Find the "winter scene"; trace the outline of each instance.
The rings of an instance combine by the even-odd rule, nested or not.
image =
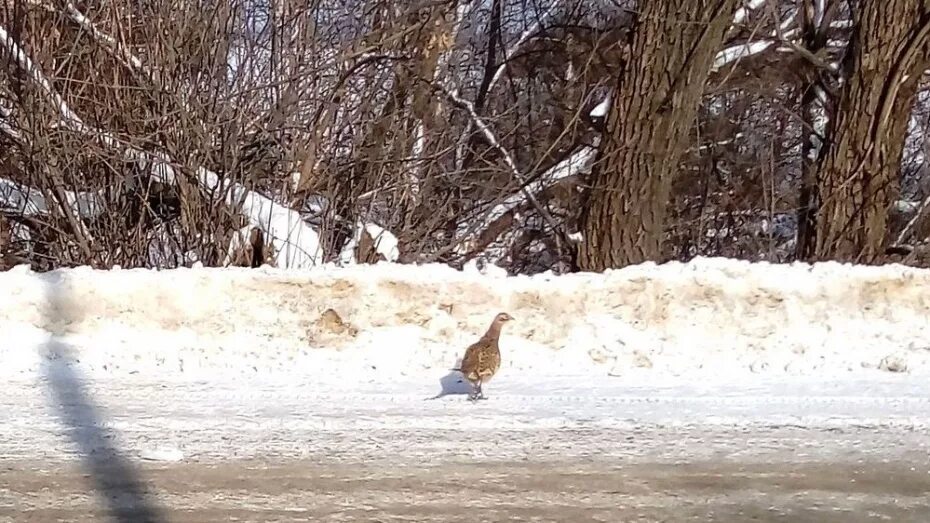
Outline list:
[[[930,522],[930,158],[930,4],[923,0],[293,0],[139,1],[1,0],[0,29],[0,522],[731,522]]]

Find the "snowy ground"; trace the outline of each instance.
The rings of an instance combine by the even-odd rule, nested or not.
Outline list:
[[[120,521],[142,521],[145,504],[159,507],[158,521],[257,521],[319,519],[334,521],[475,521],[471,506],[492,520],[593,521],[817,521],[930,521],[930,324],[930,272],[893,267],[773,266],[701,259],[694,264],[636,267],[603,275],[520,278],[461,273],[438,267],[379,266],[294,272],[268,270],[92,271],[81,269],[38,275],[20,270],[0,274],[0,333],[0,379],[0,522],[33,518],[78,521],[110,512]],[[504,362],[500,375],[485,388],[490,399],[472,405],[451,366],[500,309],[517,317],[501,340]]]
[[[58,376],[39,383],[7,382],[0,405],[3,418],[0,430],[0,456],[14,461],[39,457],[54,463],[116,447],[132,460],[215,462],[230,459],[324,459],[330,461],[466,461],[474,459],[506,461],[536,458],[607,458],[669,463],[744,455],[753,459],[767,460],[765,447],[742,448],[740,442],[723,439],[693,446],[679,437],[694,430],[736,434],[787,428],[810,431],[811,438],[793,450],[794,459],[839,459],[848,453],[880,454],[888,449],[858,449],[853,441],[838,446],[837,436],[853,429],[917,435],[915,451],[926,453],[930,438],[922,439],[930,430],[930,398],[923,380],[823,382],[802,381],[733,386],[628,387],[620,383],[567,377],[535,383],[501,377],[488,401],[472,404],[459,394],[434,398],[438,383],[355,384],[318,386],[310,383],[251,381],[154,382],[117,380],[87,384]],[[87,424],[90,420],[103,427],[99,439]]]
[[[434,398],[441,387],[435,376],[389,383],[282,380],[153,381],[143,378],[87,382],[59,369],[47,381],[7,381],[0,403],[0,521],[45,520],[86,521],[89,515],[117,514],[117,521],[141,521],[144,506],[159,511],[156,521],[437,521],[500,521],[874,521],[926,521],[930,514],[930,404],[924,380],[896,375],[876,379],[823,382],[805,378],[733,385],[626,386],[619,379],[576,376],[500,377],[487,400],[473,405],[456,393]]]

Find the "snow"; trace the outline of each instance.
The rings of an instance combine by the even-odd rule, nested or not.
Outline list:
[[[70,2],[65,2],[63,8],[65,12],[73,21],[92,34],[97,41],[103,43],[114,53],[120,55],[124,62],[132,68],[142,72],[150,79],[154,76],[151,71],[146,67],[140,59],[124,48],[119,43],[115,38],[101,31],[79,10]]]
[[[491,277],[503,278],[508,276],[507,270],[493,263],[482,260],[479,264],[479,258],[472,258],[462,266],[462,271],[466,274],[479,274]]]
[[[38,67],[25,52],[13,39],[3,26],[0,26],[0,44],[12,55],[13,59],[47,94],[58,110],[63,122],[69,126],[73,126],[78,130],[85,130],[86,126],[83,122],[70,108],[59,94],[53,88],[51,84]]]
[[[593,108],[589,114],[593,118],[605,118],[608,113],[611,101],[612,91],[610,91],[601,102],[599,102],[597,106]]]
[[[868,456],[899,458],[906,449],[924,453],[930,416],[925,380],[886,374],[879,378],[838,382],[819,379],[761,380],[729,387],[706,383],[632,385],[610,377],[533,379],[527,376],[502,377],[487,387],[489,399],[473,406],[460,395],[437,396],[438,380],[399,379],[374,383],[346,377],[321,384],[309,380],[217,379],[165,383],[142,375],[91,382],[82,392],[106,410],[105,430],[129,459],[204,464],[256,459],[281,460],[305,459],[354,463],[380,460],[397,464],[490,461],[576,461],[677,463],[741,459],[753,462],[836,461]],[[43,464],[73,459],[72,430],[60,423],[55,404],[45,400],[47,382],[14,380],[5,382],[0,404],[0,461],[40,460]],[[57,392],[65,406],[75,403],[72,390]],[[112,439],[99,437],[92,442],[96,447]],[[83,448],[105,455],[107,448]]]
[[[198,178],[206,188],[223,190],[229,187],[228,203],[242,201],[241,210],[249,219],[251,224],[264,230],[274,248],[276,266],[284,268],[301,268],[317,265],[322,259],[322,250],[318,233],[302,220],[299,213],[281,205],[266,197],[248,190],[240,184],[236,183],[223,184],[213,172],[200,168]]]
[[[365,230],[374,241],[374,248],[377,253],[383,255],[387,262],[396,262],[399,257],[398,239],[391,233],[380,226],[373,223],[369,223],[364,226]]]
[[[561,4],[563,0],[554,0],[545,11],[535,18],[534,23],[525,29],[513,44],[504,49],[503,60],[496,70],[487,88],[488,93],[492,93],[496,85],[503,77],[507,67],[511,62],[511,58],[547,23],[550,16]],[[476,118],[478,114],[471,114],[467,126],[460,139],[456,148],[456,169],[461,171],[469,136],[474,125],[483,125],[483,120]],[[445,84],[450,84],[446,89],[451,98],[458,100],[453,102],[460,105],[474,113],[473,103],[462,100],[459,96],[459,89],[451,84],[450,79],[443,79]],[[465,12],[464,8],[471,6],[472,2],[467,2],[461,6],[457,12],[456,26],[460,27]],[[488,132],[485,125],[485,129],[480,129],[487,136]],[[455,30],[458,37],[458,29]],[[496,142],[496,137],[492,142]]]
[[[823,139],[827,134],[827,127],[829,118],[827,113],[826,106],[829,97],[821,85],[813,85],[812,88],[815,95],[815,99],[808,108],[809,112],[807,116],[812,126],[812,132],[809,136],[811,147],[807,155],[807,161],[814,162],[819,157],[823,144]]]
[[[22,267],[0,274],[0,286],[7,291],[0,305],[0,326],[6,341],[0,349],[1,374],[30,375],[50,360],[76,361],[90,375],[211,376],[308,375],[323,367],[333,379],[434,378],[455,366],[465,347],[483,333],[495,312],[505,310],[517,318],[501,339],[506,374],[539,373],[551,375],[616,376],[628,382],[683,379],[736,380],[769,376],[838,376],[879,373],[892,357],[910,374],[930,374],[930,272],[901,266],[857,267],[833,263],[776,265],[720,259],[698,259],[690,263],[646,264],[599,274],[507,276],[495,270],[462,272],[440,265],[413,266],[384,263],[338,268],[329,265],[307,270],[216,268],[98,271],[82,267],[39,274]]]
[[[174,462],[178,462],[183,460],[184,456],[182,452],[176,448],[155,448],[153,449],[143,449],[140,453],[140,458],[149,461]]]
[[[895,211],[901,213],[905,214],[909,214],[917,211],[920,207],[920,202],[916,201],[901,199],[899,199],[894,201],[893,207]]]
[[[396,262],[399,257],[399,241],[393,234],[382,227],[373,223],[365,223],[357,221],[353,235],[340,251],[339,262],[343,266],[357,263],[356,255],[355,251],[361,239],[363,232],[367,233],[372,239],[375,252],[382,255],[387,262]]]
[[[711,67],[711,71],[715,72],[725,66],[741,59],[750,57],[763,52],[775,45],[776,40],[785,41],[798,35],[798,29],[789,29],[796,19],[798,11],[793,8],[775,31],[769,35],[773,40],[766,39],[737,44],[726,48],[717,53]],[[764,4],[764,0],[751,0],[746,8],[738,10],[734,19],[734,25],[739,25],[746,17],[748,11],[759,7]]]
[[[120,451],[131,460],[202,464],[240,459],[414,462],[431,461],[590,459],[677,463],[721,458],[764,461],[849,459],[850,453],[900,459],[893,449],[912,448],[930,426],[927,378],[930,373],[930,271],[895,266],[867,267],[833,263],[780,265],[698,258],[691,263],[645,264],[599,274],[510,276],[492,265],[460,272],[442,265],[326,265],[304,270],[221,268],[98,271],[83,267],[39,274],[21,266],[0,274],[0,329],[5,335],[0,350],[0,455],[6,460],[45,464]],[[473,405],[462,396],[468,389],[454,369],[466,346],[482,334],[495,313],[504,309],[515,317],[500,339],[504,366],[485,389],[489,399]]]
[[[815,27],[819,27],[823,23],[823,18],[826,12],[826,0],[816,0],[815,3],[814,17],[813,22]]]
[[[419,195],[420,189],[422,182],[423,159],[426,145],[426,138],[423,120],[418,120],[414,130],[414,143],[412,149],[411,156],[414,161],[410,171],[406,176],[410,192],[416,199]]]

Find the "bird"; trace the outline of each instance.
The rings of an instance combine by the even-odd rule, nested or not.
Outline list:
[[[501,360],[499,345],[499,340],[502,328],[505,323],[515,319],[505,311],[497,314],[486,332],[479,340],[468,347],[465,352],[459,369],[467,381],[471,384],[473,389],[469,396],[469,400],[487,399],[482,392],[482,385],[490,380],[500,368]]]

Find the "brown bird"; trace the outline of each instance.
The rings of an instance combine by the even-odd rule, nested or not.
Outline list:
[[[503,324],[514,319],[509,313],[502,312],[497,314],[487,331],[478,341],[469,346],[466,350],[459,369],[467,380],[472,384],[473,390],[469,395],[470,400],[486,399],[482,391],[482,384],[488,382],[497,372],[501,363],[499,340]]]

